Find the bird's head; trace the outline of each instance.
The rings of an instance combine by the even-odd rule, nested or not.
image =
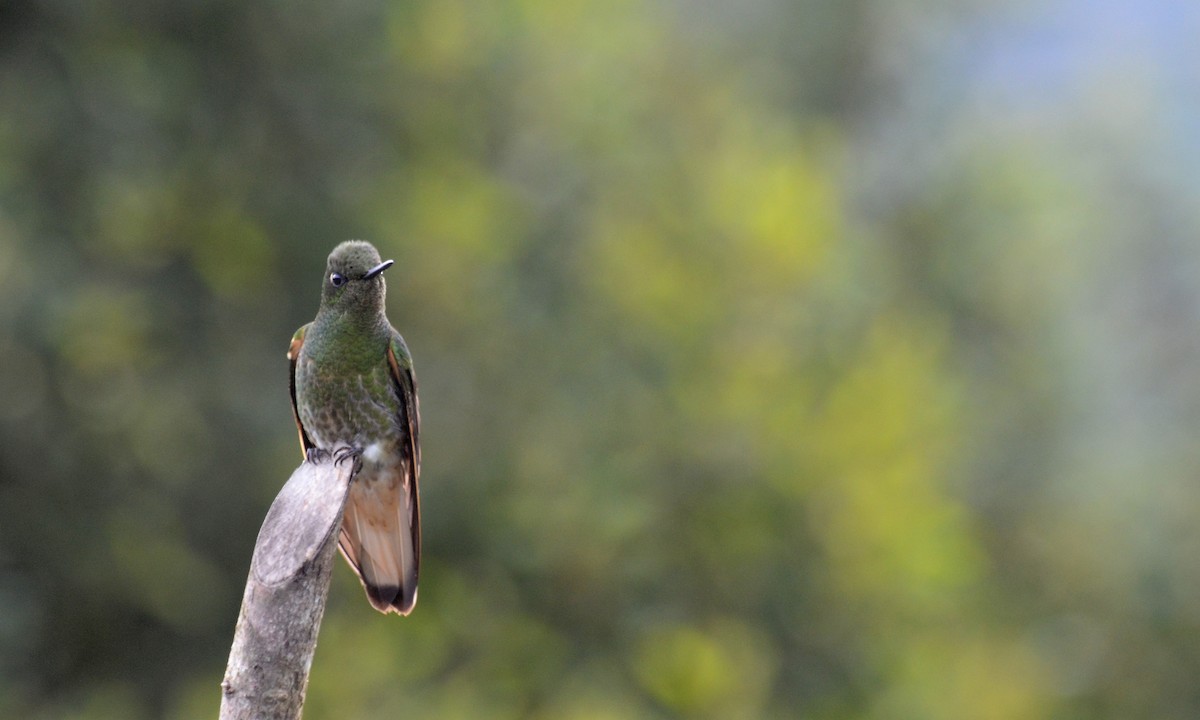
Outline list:
[[[381,273],[393,264],[392,260],[382,261],[379,253],[371,243],[360,240],[350,240],[339,244],[330,254],[323,283],[322,298],[322,307],[341,312],[382,312],[384,307],[385,283]]]

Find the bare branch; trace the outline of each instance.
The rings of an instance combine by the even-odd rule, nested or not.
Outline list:
[[[335,541],[351,479],[355,471],[353,457],[345,456],[340,461],[326,452],[299,466],[272,503],[258,536],[224,680],[220,720],[293,720],[300,717],[310,668],[325,607],[334,555]]]

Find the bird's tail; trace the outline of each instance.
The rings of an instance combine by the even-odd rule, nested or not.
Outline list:
[[[339,536],[339,548],[360,579],[373,607],[383,613],[394,612],[408,616],[416,603],[419,554],[419,516],[415,507],[410,506],[409,493],[402,482],[388,482],[383,477],[368,481],[356,480],[350,488]]]

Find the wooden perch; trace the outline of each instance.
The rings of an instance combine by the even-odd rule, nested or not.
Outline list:
[[[295,470],[269,509],[257,539],[224,680],[220,720],[292,720],[300,718],[309,672],[325,607],[335,553],[336,537],[357,458],[342,453],[315,453]]]

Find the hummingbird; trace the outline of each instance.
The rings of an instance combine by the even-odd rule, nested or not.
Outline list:
[[[350,487],[338,537],[339,550],[359,578],[373,607],[380,612],[408,615],[416,603],[421,541],[418,483],[420,462],[418,397],[412,359],[404,340],[386,318],[384,272],[394,261],[384,261],[374,246],[360,239],[340,243],[328,257],[316,319],[297,330],[289,346],[291,401],[304,456],[317,452],[331,452],[340,445],[351,448],[361,466]]]

